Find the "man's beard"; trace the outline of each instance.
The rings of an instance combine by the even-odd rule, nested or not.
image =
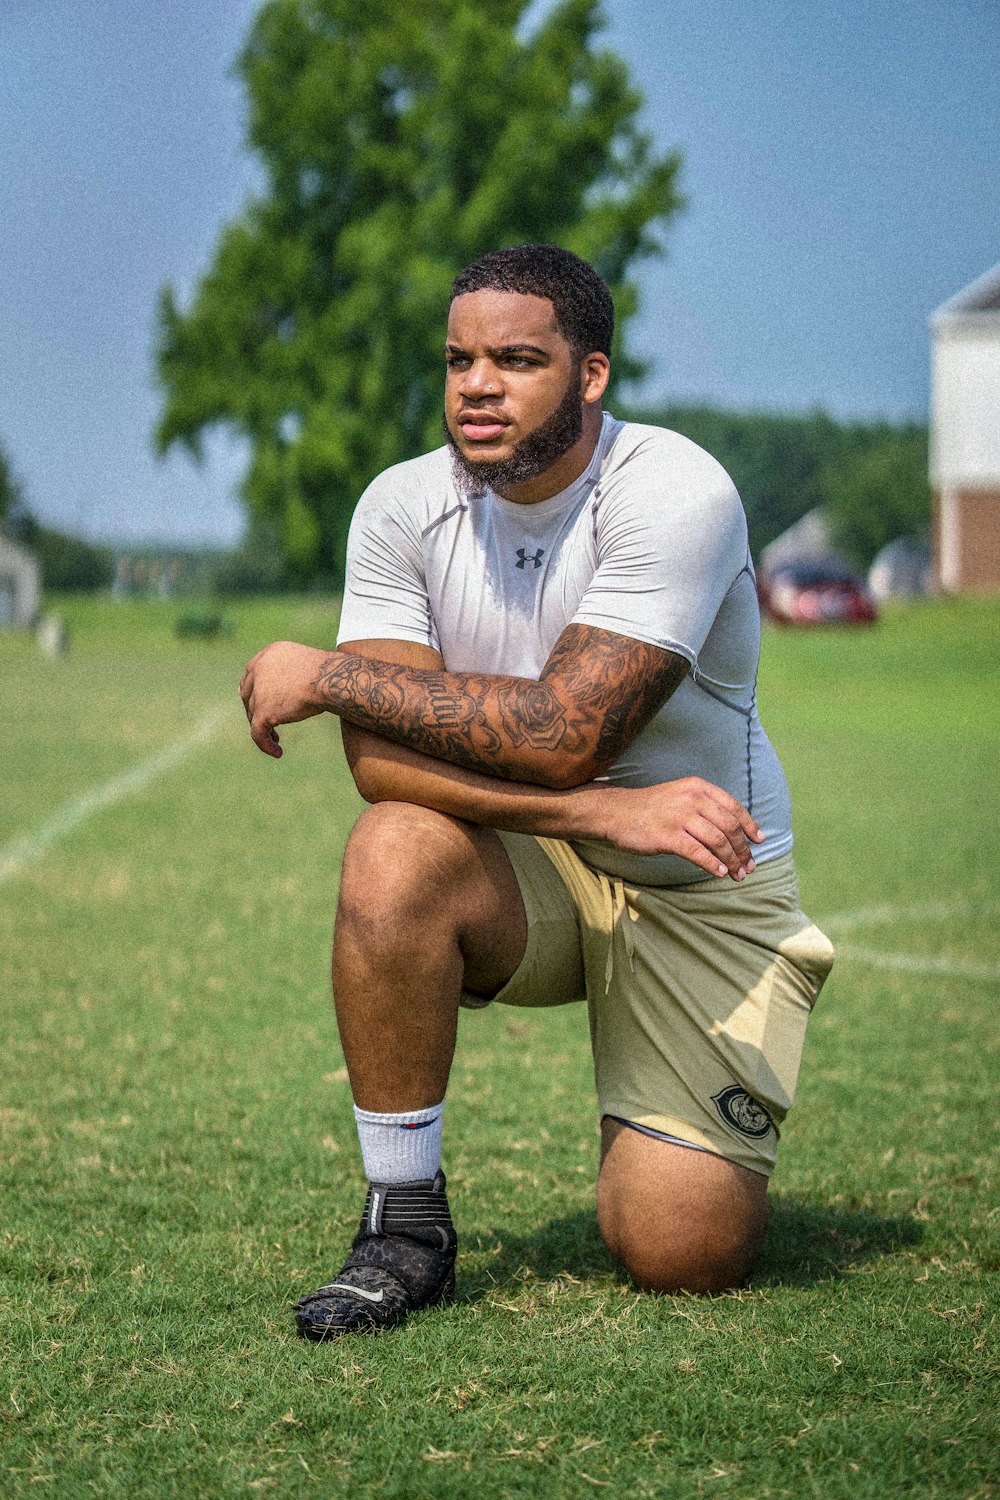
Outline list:
[[[536,478],[552,465],[581,438],[583,430],[583,405],[580,394],[578,378],[575,374],[570,379],[563,397],[551,416],[519,442],[509,456],[503,459],[471,461],[462,453],[454,439],[444,416],[444,430],[451,453],[453,470],[458,488],[470,499],[480,498],[489,487],[501,495],[509,488]]]

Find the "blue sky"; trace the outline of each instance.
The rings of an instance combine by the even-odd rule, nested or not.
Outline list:
[[[934,307],[1000,259],[1000,9],[994,0],[812,0],[605,0],[606,42],[624,57],[646,98],[645,123],[660,149],[680,148],[688,207],[668,228],[666,260],[646,265],[633,344],[654,365],[645,396],[774,410],[827,410],[838,417],[925,417],[927,397],[927,317]],[[242,95],[230,67],[256,8],[255,0],[170,0],[162,7],[115,0],[5,0],[0,9],[0,436],[38,516],[90,537],[225,542],[238,536],[242,514],[232,495],[242,456],[222,435],[212,443],[201,471],[182,455],[155,461],[149,443],[158,408],[150,355],[157,292],[168,281],[185,295],[210,260],[219,227],[245,202],[255,171],[242,149]]]

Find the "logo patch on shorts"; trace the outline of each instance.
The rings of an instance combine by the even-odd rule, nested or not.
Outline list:
[[[711,1097],[723,1122],[744,1136],[756,1139],[764,1138],[774,1127],[769,1113],[740,1086],[732,1084]]]

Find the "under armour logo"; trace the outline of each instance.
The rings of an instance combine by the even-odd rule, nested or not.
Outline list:
[[[518,560],[516,563],[517,568],[523,570],[528,562],[533,563],[536,569],[540,567],[542,559],[545,554],[545,549],[540,549],[532,555],[528,555],[525,548],[518,548],[516,553]]]

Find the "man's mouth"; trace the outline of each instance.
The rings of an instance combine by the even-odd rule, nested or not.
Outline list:
[[[508,423],[495,414],[481,411],[462,411],[457,420],[463,436],[467,441],[475,443],[494,441],[503,435]]]

